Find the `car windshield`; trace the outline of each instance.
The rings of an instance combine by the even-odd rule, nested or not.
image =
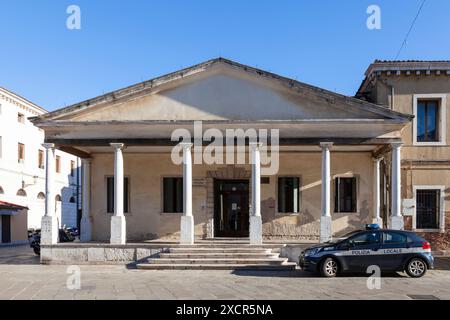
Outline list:
[[[345,240],[354,235],[357,233],[361,232],[361,230],[356,230],[352,231],[343,235],[336,237],[335,237],[331,240],[327,242],[331,243],[336,243]]]

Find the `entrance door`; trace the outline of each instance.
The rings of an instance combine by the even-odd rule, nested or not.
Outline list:
[[[249,237],[249,182],[246,180],[215,180],[215,186],[214,190],[215,196],[215,236],[220,237]]]
[[[10,243],[11,241],[11,225],[10,220],[11,216],[7,215],[1,215],[1,220],[2,234],[1,232],[2,237],[1,242],[4,243]]]

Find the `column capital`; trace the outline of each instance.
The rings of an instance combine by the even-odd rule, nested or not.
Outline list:
[[[46,149],[53,149],[55,148],[55,144],[53,143],[43,143],[42,146]]]
[[[83,164],[90,164],[92,162],[92,158],[81,158],[82,165]]]
[[[397,142],[393,142],[390,144],[392,148],[399,148],[403,146],[403,142],[399,141],[395,141]]]
[[[372,160],[374,162],[380,162],[385,158],[383,157],[373,157]]]
[[[193,144],[194,143],[188,142],[181,142],[179,145],[184,149],[188,149],[188,150],[192,148]]]
[[[263,145],[263,143],[261,142],[249,142],[249,148],[253,150],[253,149],[257,149],[256,150],[262,147]]]
[[[332,142],[320,142],[320,147],[323,149],[331,149],[331,147],[335,144]]]
[[[122,143],[110,143],[110,146],[117,150],[119,149],[121,150],[123,149],[125,145]]]

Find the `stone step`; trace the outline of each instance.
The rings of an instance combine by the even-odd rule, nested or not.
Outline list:
[[[258,248],[236,247],[228,248],[230,247],[219,247],[201,248],[197,247],[191,248],[184,248],[179,247],[181,248],[170,248],[169,251],[171,253],[223,253],[271,253],[273,249]]]
[[[192,259],[182,259],[160,258],[147,258],[148,263],[153,264],[200,264],[231,264],[236,265],[241,264],[260,265],[258,264],[273,265],[279,265],[287,262],[287,258],[262,258],[258,259],[254,258],[253,259],[231,258],[214,258]]]
[[[137,264],[137,269],[156,270],[254,270],[287,271],[291,271],[296,269],[296,263],[289,262],[282,264],[278,265],[256,264],[153,264],[143,263]]]
[[[182,258],[180,259],[187,258],[279,258],[279,253],[252,253],[254,252],[246,253],[238,252],[232,253],[234,252],[218,252],[220,253],[214,252],[188,252],[184,253],[160,253],[159,256],[161,258]]]
[[[220,242],[216,243],[197,243],[190,245],[173,245],[169,247],[176,248],[250,248],[271,249],[278,249],[283,247],[286,245],[278,244],[266,244],[254,245],[242,243],[227,243]]]

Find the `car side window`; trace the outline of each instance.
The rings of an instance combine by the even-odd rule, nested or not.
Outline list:
[[[353,237],[349,239],[349,244],[353,246],[358,246],[374,244],[380,243],[380,237],[379,232],[366,232],[361,234],[360,234]]]
[[[407,243],[407,236],[404,235],[400,233],[392,232],[384,232],[383,235],[383,240],[384,244],[403,244]]]

